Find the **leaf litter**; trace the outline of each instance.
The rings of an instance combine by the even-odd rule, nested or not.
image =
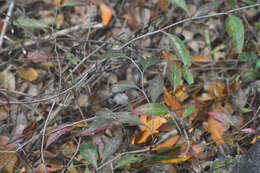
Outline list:
[[[257,6],[225,13],[224,9],[231,10],[244,5],[258,5],[251,2],[222,1],[217,2],[161,0],[155,1],[126,1],[119,3],[108,1],[58,1],[23,1],[12,10],[13,15],[6,15],[9,1],[3,2],[0,6],[5,16],[12,16],[2,40],[0,71],[0,128],[1,156],[0,168],[6,172],[26,172],[30,171],[49,172],[72,170],[76,172],[163,172],[203,172],[208,171],[205,165],[209,164],[210,171],[227,171],[229,166],[223,166],[220,170],[219,165],[233,164],[240,154],[244,154],[252,143],[258,139],[259,109],[259,39],[258,24],[255,19],[260,14]],[[201,15],[213,15],[213,17],[201,17]],[[225,157],[222,163],[218,158]],[[44,139],[45,143],[36,139]],[[21,157],[27,160],[21,162]]]

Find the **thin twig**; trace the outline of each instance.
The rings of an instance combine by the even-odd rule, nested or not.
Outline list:
[[[8,25],[9,20],[13,10],[15,2],[15,0],[12,0],[9,7],[6,17],[4,21],[3,27],[1,32],[0,41],[0,49],[1,49],[3,44],[4,38]]]
[[[49,120],[51,115],[52,115],[52,111],[55,105],[55,102],[53,102],[49,113],[45,122],[43,130],[41,146],[41,156],[42,162],[44,166],[44,169],[45,173],[49,172],[47,170],[46,163],[44,157],[44,142],[45,134],[48,123]]]
[[[145,37],[153,35],[161,32],[177,25],[190,21],[197,20],[205,18],[220,16],[229,14],[237,11],[244,10],[246,9],[255,7],[260,6],[260,5],[258,2],[257,4],[246,6],[239,8],[238,8],[224,12],[217,13],[213,14],[199,16],[187,18],[177,22],[169,25],[161,29],[146,33],[147,34],[142,35],[131,40],[126,43],[117,49],[119,50],[124,48],[130,44]]]
[[[103,24],[99,23],[92,26],[89,26],[89,23],[85,23],[83,24],[77,25],[70,28],[69,28],[50,34],[38,39],[39,40],[46,41],[52,39],[50,38],[54,38],[71,33],[76,31],[85,29],[90,27],[93,28],[102,28],[103,26]],[[22,44],[16,43],[8,47],[1,50],[0,49],[0,53],[3,53],[11,50],[15,50],[20,48],[27,47],[31,46],[37,43],[36,41],[32,40],[27,40]]]

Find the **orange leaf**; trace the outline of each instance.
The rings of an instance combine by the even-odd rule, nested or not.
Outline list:
[[[137,26],[137,23],[135,19],[131,14],[127,13],[126,12],[123,16],[127,21],[130,26],[133,30],[136,30]]]
[[[169,138],[169,139],[164,142],[160,144],[156,147],[151,150],[158,150],[162,148],[168,147],[172,147],[178,140],[179,138],[178,134],[177,136],[173,136]]]
[[[260,138],[260,135],[259,135],[255,137],[251,140],[250,144],[254,144],[255,143],[257,138]]]
[[[208,128],[209,131],[212,137],[218,146],[219,145],[225,143],[222,137],[223,137],[224,132],[224,128],[222,127],[221,123],[214,119],[215,118],[210,117],[208,120],[209,127]]]
[[[211,81],[213,82],[206,83],[204,87],[206,91],[210,94],[215,96],[217,98],[221,98],[226,95],[226,85],[221,81]]]
[[[174,57],[164,50],[161,52],[164,57],[170,60],[174,60]]]
[[[168,121],[166,119],[159,116],[157,116],[147,122],[143,122],[147,125],[145,126],[141,126],[141,132],[138,134],[133,136],[134,140],[133,142],[133,138],[131,141],[135,144],[138,144],[146,142],[149,137],[153,134],[159,133],[158,132],[158,130],[157,130],[160,126],[166,122]],[[137,137],[138,135],[138,139]]]
[[[200,62],[211,62],[212,61],[211,58],[198,56],[194,56],[196,57],[191,57],[190,59],[191,61]]]
[[[112,11],[107,5],[102,2],[100,4],[101,16],[102,22],[105,27],[109,22],[112,16]]]
[[[60,166],[56,164],[50,163],[46,163],[47,171],[49,173],[54,172],[60,170],[62,170],[61,166]],[[45,171],[45,169],[43,163],[41,163],[37,166],[36,171],[39,173],[44,173]]]
[[[171,107],[172,110],[174,110],[178,109],[182,107],[180,103],[175,99],[175,97],[170,94],[164,86],[164,98],[165,104],[170,107]],[[179,110],[178,112],[177,110],[177,114],[181,116],[183,112],[183,110]]]
[[[35,81],[38,77],[38,72],[33,68],[21,68],[19,72],[19,75],[26,80],[31,81],[29,82]]]

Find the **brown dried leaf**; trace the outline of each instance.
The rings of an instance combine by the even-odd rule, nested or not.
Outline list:
[[[127,21],[131,28],[131,29],[136,30],[137,28],[137,22],[134,17],[130,14],[129,13],[125,13],[123,16]]]
[[[221,123],[214,119],[215,118],[210,117],[208,120],[208,131],[210,132],[211,136],[218,146],[219,145],[225,143],[223,137],[224,133],[224,129],[221,124]]]
[[[15,84],[16,86],[15,79],[15,78],[13,74],[11,74],[13,73],[7,70],[3,70],[5,71],[0,72],[0,86],[2,86],[4,88],[11,90],[15,90]]]
[[[21,68],[19,72],[19,75],[26,80],[30,81],[31,82],[35,81],[38,77],[38,73],[35,69],[30,67],[31,68]]]

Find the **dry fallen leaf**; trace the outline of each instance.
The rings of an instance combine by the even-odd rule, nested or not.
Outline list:
[[[223,98],[226,94],[226,85],[221,81],[211,81],[213,82],[209,82],[204,85],[204,89],[211,95],[217,98]]]
[[[38,73],[35,69],[30,67],[31,68],[21,68],[19,72],[19,75],[26,80],[30,81],[31,82],[35,81],[38,77]]]
[[[112,16],[112,11],[107,5],[102,2],[100,4],[101,16],[102,22],[105,27],[109,22]]]
[[[136,30],[137,28],[137,22],[134,17],[130,14],[129,13],[125,13],[123,16],[127,21],[131,28],[131,29]]]
[[[158,150],[162,148],[169,147],[171,147],[178,141],[179,137],[180,136],[175,135],[177,136],[173,136],[168,139],[151,150]]]
[[[140,119],[140,120],[144,122],[147,125],[145,126],[140,126],[141,130],[142,131],[138,134],[133,136],[131,140],[131,143],[134,144],[138,144],[146,142],[149,137],[153,134],[153,135],[157,133],[158,133],[158,131],[157,129],[163,124],[167,122],[168,121],[164,118],[159,116],[155,116],[155,117],[148,121],[147,122],[145,117],[144,119],[142,115]]]
[[[211,62],[212,60],[212,59],[207,57],[195,56],[196,57],[191,57],[190,60],[194,62]]]
[[[224,129],[221,124],[221,123],[214,119],[215,118],[210,117],[208,120],[208,125],[209,123],[208,130],[210,132],[211,136],[218,146],[219,145],[225,143],[223,137],[224,133]]]
[[[9,150],[10,151],[15,150],[15,145],[13,144],[5,145],[7,144],[9,140],[8,137],[4,136],[0,136],[0,164],[1,168],[4,164],[5,166],[1,170],[1,172],[6,173],[13,173],[14,171],[15,165],[18,160],[18,159],[15,153],[13,152],[1,152],[1,151],[5,151]]]
[[[16,86],[15,79],[15,78],[13,74],[11,74],[13,73],[7,70],[3,70],[5,71],[0,72],[0,86],[7,89],[12,90],[14,91],[15,89],[15,84]]]
[[[46,163],[47,171],[48,173],[55,172],[61,170],[62,170],[61,166],[53,163]],[[39,173],[45,173],[45,167],[43,163],[41,163],[37,166],[36,171]]]
[[[180,154],[176,156],[175,157],[175,152],[173,158],[171,159],[166,160],[162,160],[161,162],[165,162],[170,163],[168,162],[173,163],[184,162],[191,158],[192,157],[192,153],[191,150],[187,153],[186,154],[187,145],[182,145],[180,149]]]
[[[174,110],[182,108],[182,105],[177,101],[173,95],[169,93],[165,87],[164,88],[164,101],[167,106],[171,107],[172,110]],[[183,110],[179,110],[175,112],[180,116],[181,116],[184,111]]]

